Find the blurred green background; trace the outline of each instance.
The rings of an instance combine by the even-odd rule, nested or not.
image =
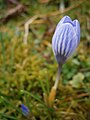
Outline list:
[[[90,1],[88,0],[29,0],[0,0],[0,59],[0,120],[27,120],[25,119],[32,120],[90,120]],[[46,104],[43,97],[43,93],[49,94],[50,90],[54,83],[56,77],[57,67],[57,63],[54,57],[51,46],[52,36],[54,32],[56,26],[59,21],[64,15],[70,16],[73,20],[78,19],[80,23],[81,29],[81,38],[79,46],[75,52],[67,61],[63,66],[62,72],[61,74],[60,81],[56,97],[53,108],[49,108]],[[22,103],[26,105],[30,110],[30,114],[26,117],[22,114],[21,107]],[[26,33],[25,29],[25,25],[28,24],[28,20],[30,23],[26,29],[28,32],[27,38],[25,38]]]

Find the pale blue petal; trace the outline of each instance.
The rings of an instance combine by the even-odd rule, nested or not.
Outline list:
[[[68,22],[66,26],[68,26],[68,34],[67,34],[67,40],[69,41],[67,42],[66,49],[65,49],[65,55],[66,57],[70,56],[76,48],[78,44],[77,40],[78,39],[75,31],[72,25],[70,24]],[[66,37],[65,35],[64,37]],[[70,51],[72,51],[70,52]],[[71,54],[70,54],[71,53]]]
[[[80,41],[80,24],[78,20],[75,20],[73,21],[75,30],[78,37],[78,44]]]

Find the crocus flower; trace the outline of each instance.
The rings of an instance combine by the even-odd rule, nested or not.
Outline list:
[[[21,106],[22,112],[24,116],[28,117],[30,111],[29,111],[28,107],[27,107],[23,104],[21,104]]]
[[[54,82],[54,86],[53,86],[49,95],[49,106],[51,107],[54,100],[55,99],[56,91],[59,81],[61,71],[62,67],[62,66],[69,57],[76,49],[80,41],[80,25],[78,20],[74,20],[73,22],[69,16],[66,16],[62,18],[60,22],[59,22],[57,26],[54,34],[52,40],[52,48],[56,59],[58,63],[58,70],[55,83]]]
[[[76,49],[80,41],[80,25],[78,20],[76,19],[72,21],[70,17],[68,16],[64,16],[66,17],[63,17],[60,21],[57,26],[54,34],[52,40],[52,48],[56,59],[59,64],[63,64],[67,59]]]

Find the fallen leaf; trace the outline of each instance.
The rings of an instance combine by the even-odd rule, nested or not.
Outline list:
[[[72,87],[76,88],[80,88],[82,86],[84,78],[84,75],[81,73],[78,73],[78,75],[77,73],[69,83],[71,83],[69,84],[73,86]]]

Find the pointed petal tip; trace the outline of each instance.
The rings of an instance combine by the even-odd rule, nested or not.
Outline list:
[[[63,23],[70,22],[73,20],[68,16],[65,16],[61,19],[64,19]]]
[[[72,21],[74,22],[73,23],[75,26],[78,25],[80,26],[80,24],[78,20],[76,19]]]

